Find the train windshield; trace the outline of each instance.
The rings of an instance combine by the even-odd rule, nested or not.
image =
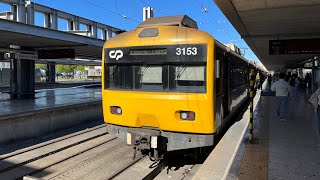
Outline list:
[[[206,65],[185,65],[187,64],[179,65],[150,65],[146,64],[140,65],[106,65],[106,89],[117,89],[139,91],[161,91],[184,92],[206,92]]]

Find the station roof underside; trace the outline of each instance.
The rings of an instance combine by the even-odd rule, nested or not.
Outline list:
[[[74,49],[76,58],[97,59],[101,59],[102,53],[102,48],[105,41],[93,38],[70,33],[36,26],[5,20],[0,19],[0,50],[6,51],[12,45],[20,46],[29,50],[54,49]]]
[[[307,39],[318,38],[320,37],[320,15],[319,11],[320,7],[320,0],[263,0],[214,0],[214,1],[253,51],[268,70],[277,70],[282,68],[286,65],[295,64],[308,59],[312,58],[317,54],[291,54],[269,55],[269,40]]]

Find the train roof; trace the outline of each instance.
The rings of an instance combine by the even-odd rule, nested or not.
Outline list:
[[[241,59],[246,62],[252,66],[253,66],[261,71],[265,72],[266,71],[253,62],[248,60],[247,59],[236,52],[234,51],[230,48],[226,46],[217,40],[215,38],[216,45],[221,48],[225,50],[234,56],[239,57],[237,58]]]
[[[192,19],[186,15],[178,15],[176,16],[166,16],[160,17],[150,18],[141,23],[136,27],[140,28],[142,27],[159,26],[182,26],[191,28],[198,29],[197,23]]]

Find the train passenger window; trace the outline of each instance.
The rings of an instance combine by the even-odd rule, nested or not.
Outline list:
[[[238,65],[234,65],[231,70],[231,89],[233,90],[243,86],[247,84],[247,75],[245,71],[245,67]]]

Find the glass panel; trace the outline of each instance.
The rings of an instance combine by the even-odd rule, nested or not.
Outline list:
[[[175,68],[175,87],[176,91],[189,91],[204,92],[205,90],[205,85],[206,79],[205,81],[206,73],[205,66],[188,66],[182,65],[184,66],[179,66]]]
[[[109,66],[109,82],[107,83],[107,87],[111,88],[124,89],[133,89],[133,67],[131,66],[119,66],[115,65],[113,66]]]
[[[136,89],[147,90],[164,90],[164,84],[162,76],[163,72],[162,73],[163,67],[161,66],[153,66],[143,65],[141,66],[136,66],[136,75],[135,73],[136,81]]]
[[[106,80],[106,88],[115,89],[126,89],[148,91],[170,91],[187,92],[205,92],[206,88],[206,66],[183,65],[179,66],[173,65],[145,65],[113,65],[107,66],[106,64],[107,70],[106,75],[109,75],[105,78]],[[170,83],[170,89],[169,86],[169,81]]]

